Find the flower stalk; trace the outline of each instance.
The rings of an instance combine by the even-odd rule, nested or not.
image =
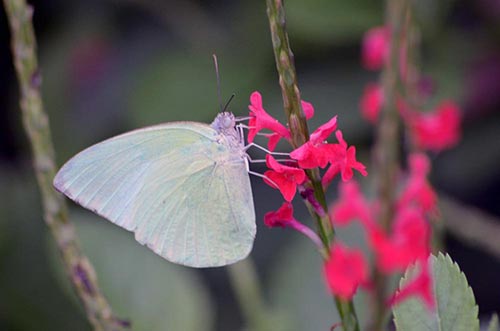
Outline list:
[[[399,71],[401,64],[401,43],[404,37],[406,12],[409,7],[408,1],[392,0],[386,0],[385,25],[389,32],[390,38],[390,49],[382,74],[382,82],[384,98],[384,105],[377,128],[374,155],[374,163],[376,175],[376,193],[380,203],[380,224],[385,231],[389,231],[394,217],[397,176],[399,165],[399,145],[401,129],[401,123],[396,103],[396,98],[400,81]],[[386,290],[387,286],[386,277],[374,268],[374,281],[375,287],[374,296],[373,331],[383,331],[387,319]]]
[[[12,36],[12,49],[13,59],[20,88],[20,103],[24,127],[31,144],[35,171],[42,199],[44,212],[44,218],[56,243],[63,260],[67,275],[85,309],[88,319],[94,330],[99,331],[122,331],[130,329],[130,323],[115,317],[109,304],[100,289],[94,269],[88,259],[83,253],[79,244],[74,226],[68,218],[68,214],[64,199],[52,188],[52,183],[55,173],[55,161],[54,150],[50,135],[49,120],[44,110],[40,91],[41,77],[36,54],[36,40],[32,24],[33,8],[28,5],[25,0],[3,0]]]
[[[238,263],[227,266],[228,275],[234,291],[237,301],[240,306],[248,327],[258,330],[260,325],[266,320],[266,313],[267,311],[265,302],[263,298],[254,263],[250,257],[238,262]]]
[[[309,133],[306,119],[303,112],[294,61],[294,57],[291,49],[286,29],[286,19],[284,5],[282,0],[266,0],[268,17],[272,42],[276,65],[279,76],[279,83],[281,88],[283,100],[284,110],[287,116],[291,135],[291,143],[294,148],[301,146],[309,140]],[[328,215],[328,209],[323,188],[320,179],[318,170],[305,170],[310,182],[305,184],[304,186],[313,190],[314,199],[305,197],[304,201],[309,211],[316,221],[319,236],[325,248],[326,253],[330,251],[330,246],[334,239],[335,234]],[[345,331],[359,331],[359,324],[352,301],[346,301],[335,296],[335,303],[341,319]],[[317,214],[318,206],[310,203],[313,201],[321,206],[323,213]]]

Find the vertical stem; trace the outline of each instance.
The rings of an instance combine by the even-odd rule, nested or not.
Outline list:
[[[49,120],[44,110],[40,92],[41,77],[36,56],[36,41],[32,24],[33,9],[23,0],[3,0],[6,11],[12,36],[12,49],[13,59],[20,87],[20,104],[22,112],[23,123],[31,144],[34,161],[34,168],[43,202],[44,218],[56,242],[64,263],[67,274],[85,308],[88,319],[96,331],[116,331],[129,329],[129,323],[115,317],[110,306],[99,288],[95,272],[87,257],[81,251],[73,224],[69,221],[66,206],[62,197],[52,188],[52,182],[55,172],[55,164],[54,151],[50,135]]]
[[[292,143],[294,147],[300,146],[310,139],[306,120],[302,110],[300,92],[298,86],[293,54],[290,45],[286,29],[286,18],[283,0],[266,0],[272,42],[276,65],[279,76],[279,83],[281,88],[285,113],[287,115],[291,133]],[[316,221],[318,233],[325,247],[325,251],[329,253],[329,248],[334,238],[334,230],[329,219],[327,205],[324,192],[320,180],[318,170],[308,170],[306,172],[310,180],[309,188],[313,189],[315,198],[323,208],[324,212],[321,216],[315,212],[315,208],[305,199],[306,206]],[[359,331],[359,324],[352,301],[344,301],[337,297],[334,297],[335,303],[343,325],[344,331]]]
[[[385,26],[390,30],[390,52],[383,71],[382,80],[384,95],[384,107],[377,129],[374,156],[376,175],[376,188],[377,196],[380,202],[380,221],[383,228],[389,232],[394,214],[394,204],[396,189],[396,179],[399,163],[400,134],[401,126],[399,115],[396,106],[396,101],[400,79],[399,72],[401,63],[400,58],[401,42],[404,33],[405,9],[408,4],[406,0],[386,0]],[[385,301],[386,295],[387,279],[374,267],[375,305],[372,330],[377,331],[385,330],[387,319],[387,312]]]
[[[402,93],[405,97],[405,102],[409,105],[411,109],[421,109],[427,100],[426,90],[423,95],[419,88],[420,78],[421,80],[420,71],[419,53],[420,47],[420,32],[414,18],[413,8],[410,2],[405,11],[404,40],[402,47],[406,48],[406,58],[401,60],[406,62],[406,72],[402,73]],[[434,215],[430,217],[430,224],[432,228],[431,241],[432,252],[436,253],[445,249],[444,244],[444,233],[445,229],[443,223],[439,221],[438,216]],[[426,152],[413,143],[411,139],[407,140],[411,142],[406,146],[411,153]]]
[[[249,326],[253,329],[257,328],[261,323],[261,321],[267,311],[258,279],[253,262],[250,257],[249,257],[235,264],[230,265],[226,267],[235,294],[245,319]]]

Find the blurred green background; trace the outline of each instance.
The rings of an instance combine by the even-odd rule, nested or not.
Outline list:
[[[146,125],[175,120],[211,121],[218,110],[215,75],[211,54],[218,54],[223,98],[236,93],[229,109],[237,115],[246,115],[250,92],[258,90],[263,94],[265,109],[280,120],[284,118],[265,10],[265,1],[193,0],[46,0],[32,2],[43,78],[43,96],[50,119],[59,164],[86,147],[116,134]],[[436,96],[431,102],[444,98],[455,98],[463,108],[463,141],[454,149],[435,155],[432,182],[440,192],[500,218],[500,0],[418,0],[417,18],[422,30],[422,69],[436,81]],[[0,330],[90,330],[82,310],[62,275],[57,253],[41,217],[40,202],[31,166],[29,146],[22,130],[17,98],[17,86],[11,62],[8,30],[5,15],[1,10],[0,18],[0,166]],[[134,241],[133,235],[72,204],[72,215],[85,250],[94,264],[105,292],[119,316],[132,318],[134,330],[240,330],[243,322],[224,268],[199,270],[189,269],[168,263]],[[373,130],[359,115],[358,104],[364,85],[377,79],[377,74],[363,70],[360,65],[360,42],[363,32],[383,21],[383,2],[378,0],[286,0],[287,22],[303,98],[315,104],[316,116],[309,123],[314,128],[337,113],[346,141],[357,146],[360,159],[369,166]],[[325,290],[320,271],[321,263],[312,245],[293,231],[264,228],[263,214],[280,206],[281,196],[257,178],[252,178],[258,225],[258,232],[252,257],[256,262],[266,297],[274,306],[293,317],[295,330],[327,330],[336,320],[332,303]],[[448,250],[467,275],[483,314],[500,310],[500,260],[448,235]],[[341,233],[348,241],[362,244],[363,238],[355,228]],[[297,203],[297,219],[309,222],[301,204]],[[334,199],[336,190],[331,190],[329,198]],[[368,187],[369,177],[361,181]]]

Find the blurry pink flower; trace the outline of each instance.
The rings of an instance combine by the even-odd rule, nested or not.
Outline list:
[[[359,171],[363,176],[367,175],[366,167],[361,163],[356,160],[356,150],[354,146],[349,147],[344,139],[341,130],[336,130],[336,136],[339,143],[333,145],[333,153],[331,153],[329,158],[330,166],[322,178],[322,184],[325,188],[329,184],[338,173],[341,173],[342,181],[347,181],[351,179],[353,175],[353,169]]]
[[[339,199],[331,206],[330,219],[335,226],[340,226],[347,225],[355,219],[358,219],[365,227],[370,228],[376,223],[371,206],[369,204],[366,200],[361,191],[359,185],[355,180],[353,180],[346,182],[341,182],[339,185]]]
[[[407,124],[408,124],[412,138],[416,146],[420,148],[438,152],[444,149],[454,146],[458,141],[460,137],[460,126],[461,118],[458,106],[452,101],[442,101],[433,112],[427,113],[412,113],[408,118]]]
[[[426,212],[431,212],[437,210],[437,198],[433,189],[427,180],[427,176],[430,170],[430,162],[427,156],[422,153],[414,153],[409,156],[409,161],[410,175],[403,191],[402,191],[397,203],[399,208],[412,203],[422,208]]]
[[[330,256],[324,265],[324,273],[328,287],[332,293],[345,300],[351,300],[359,286],[368,282],[368,278],[369,276],[367,264],[360,250],[350,249],[336,242],[332,247]]]
[[[429,310],[435,309],[435,302],[434,293],[433,289],[431,272],[430,268],[426,259],[423,259],[420,264],[421,268],[420,274],[408,283],[400,290],[395,293],[389,300],[389,305],[393,306],[403,301],[409,297],[413,296],[420,297]]]
[[[365,87],[360,103],[360,107],[362,116],[368,121],[373,124],[377,122],[380,112],[383,106],[384,101],[383,88],[378,84],[370,83]]]
[[[369,70],[380,70],[384,65],[389,55],[390,41],[390,34],[388,29],[383,26],[379,26],[371,29],[366,32],[363,38],[362,45],[362,63],[365,68]]]
[[[371,229],[369,235],[371,243],[376,254],[378,268],[383,272],[390,273],[397,271],[404,271],[410,264],[422,259],[426,259],[430,252],[429,244],[430,228],[421,211],[412,207],[407,207],[398,211],[393,224],[393,231],[389,236],[379,229],[375,228]]]

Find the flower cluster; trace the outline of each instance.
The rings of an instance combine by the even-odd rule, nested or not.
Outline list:
[[[437,152],[453,146],[457,143],[460,137],[460,125],[461,119],[459,107],[452,100],[445,100],[439,103],[434,107],[424,112],[419,110],[423,106],[409,106],[409,104],[416,104],[415,100],[405,100],[402,95],[398,95],[396,105],[402,116],[412,142],[417,148]],[[362,45],[362,64],[368,70],[380,70],[389,59],[390,34],[386,27],[376,27],[366,31]],[[365,88],[360,103],[361,115],[372,124],[376,124],[380,112],[384,105],[384,93],[381,85],[377,83],[369,83]],[[424,104],[433,91],[429,87],[429,77],[418,77],[418,70],[408,65],[406,50],[403,43],[399,52],[401,81],[405,84],[416,80],[415,85],[419,104]]]
[[[354,170],[366,177],[366,167],[356,159],[356,149],[345,141],[341,130],[337,129],[337,117],[335,116],[312,132],[309,140],[289,153],[290,159],[278,160],[271,154],[281,139],[291,142],[291,134],[287,127],[280,123],[264,110],[260,93],[255,91],[250,98],[250,113],[248,142],[252,143],[258,134],[268,138],[268,148],[272,152],[265,157],[268,169],[263,175],[265,183],[280,191],[285,201],[278,210],[267,213],[264,218],[265,224],[270,227],[285,227],[297,230],[312,240],[317,246],[322,248],[324,244],[314,231],[294,218],[291,202],[298,191],[305,200],[309,202],[321,218],[326,215],[312,193],[306,172],[310,169],[320,169],[322,174],[321,181],[325,189],[337,175],[342,179],[340,189],[340,198],[332,207],[328,216],[334,227],[344,226],[356,219],[362,224],[375,257],[376,265],[380,272],[389,275],[402,272],[411,264],[417,264],[422,272],[403,289],[392,296],[387,302],[394,304],[411,295],[419,295],[432,308],[433,302],[431,280],[426,260],[429,254],[430,228],[427,219],[428,214],[436,212],[436,196],[427,180],[427,176],[430,168],[429,161],[424,154],[413,154],[409,160],[410,174],[399,193],[391,231],[385,232],[379,224],[377,203],[366,200],[353,178]],[[359,249],[347,247],[337,240],[330,248],[324,266],[324,274],[328,287],[336,296],[348,300],[352,298],[359,286],[369,286],[370,276],[367,260]],[[303,101],[302,106],[306,119],[310,119],[314,114],[314,109],[311,103]],[[383,96],[379,90],[374,97],[381,104]],[[333,133],[336,139],[335,143],[326,141]],[[263,133],[262,129],[270,132]]]
[[[356,150],[354,146],[348,146],[341,131],[337,129],[337,117],[335,116],[311,133],[310,140],[290,153],[290,158],[294,161],[287,165],[283,165],[276,161],[271,155],[267,155],[266,162],[269,169],[264,175],[266,183],[273,187],[278,188],[286,201],[290,202],[295,195],[297,185],[303,184],[306,179],[304,169],[327,168],[321,182],[325,188],[339,173],[344,181],[352,179],[354,169],[366,176],[366,167],[356,160]],[[262,134],[268,138],[268,148],[272,152],[281,138],[290,140],[291,135],[286,127],[267,113],[263,107],[261,93],[253,92],[250,97],[250,103],[249,107],[250,113],[248,142],[252,143],[256,135],[263,129],[267,129],[272,132]],[[302,107],[306,119],[310,119],[314,114],[314,106],[310,103],[302,100]],[[334,131],[338,143],[330,143],[326,140]]]
[[[429,167],[429,161],[424,154],[412,154],[410,158],[410,173],[398,196],[396,208],[392,223],[392,228],[389,233],[385,232],[378,221],[378,212],[377,203],[370,202],[363,196],[357,183],[353,181],[342,183],[340,187],[339,200],[332,205],[330,218],[335,226],[345,226],[356,220],[360,222],[366,233],[367,240],[374,254],[376,266],[381,273],[389,275],[402,272],[412,264],[417,264],[420,268],[420,273],[404,288],[389,299],[389,304],[394,304],[411,295],[418,295],[430,308],[434,305],[430,275],[427,260],[430,250],[430,236],[431,230],[427,219],[428,215],[436,209],[436,200],[435,195],[426,178]],[[366,268],[359,257],[356,261],[352,258],[349,269],[357,269],[358,275],[363,275]],[[354,288],[367,282],[364,277],[351,278],[350,288]],[[338,277],[334,271],[325,267],[328,280]],[[345,294],[334,287],[330,287],[332,291],[339,295]]]
[[[356,182],[342,183],[340,189],[340,199],[332,206],[330,217],[335,226],[344,226],[355,220],[359,221],[365,230],[368,242],[374,255],[376,266],[380,273],[388,275],[402,272],[411,265],[416,264],[421,271],[412,281],[388,300],[389,304],[394,304],[411,295],[419,296],[430,308],[434,305],[429,267],[426,262],[430,251],[430,217],[437,214],[437,197],[427,178],[430,171],[430,162],[425,154],[416,152],[409,155],[407,161],[409,172],[404,183],[397,193],[389,229],[384,229],[379,222],[378,201],[370,202],[363,196]],[[449,100],[442,101],[429,111],[421,111],[433,91],[429,78],[421,76],[416,67],[408,62],[407,45],[404,39],[400,44],[399,56],[398,79],[402,84],[402,92],[395,91],[395,103],[406,129],[414,150],[438,152],[455,145],[460,137],[460,110],[454,102]],[[366,32],[362,46],[362,64],[368,70],[381,70],[389,61],[391,34],[386,27],[376,27]],[[373,124],[377,123],[381,111],[387,101],[381,84],[369,83],[365,88],[360,103],[361,115]],[[354,288],[367,282],[360,277],[350,285]],[[365,269],[358,262],[352,262],[351,268]],[[336,275],[327,272],[327,277],[336,277]],[[337,289],[330,287],[335,294]]]
[[[365,166],[356,160],[356,150],[354,146],[349,146],[344,139],[341,131],[337,129],[337,117],[335,116],[311,133],[309,141],[289,153],[290,159],[284,164],[280,163],[269,153],[266,157],[266,164],[269,170],[264,173],[264,181],[270,186],[279,190],[286,202],[278,211],[268,213],[265,218],[266,225],[271,226],[290,227],[300,231],[316,242],[321,243],[314,232],[294,219],[290,211],[292,211],[291,203],[298,189],[305,191],[304,185],[307,180],[306,170],[316,168],[325,169],[322,179],[323,186],[327,187],[334,178],[339,174],[343,181],[351,180],[355,169],[366,177],[367,173]],[[260,92],[253,92],[250,97],[249,114],[249,126],[248,143],[252,143],[257,135],[262,135],[268,139],[268,149],[272,152],[280,140],[284,139],[290,142],[291,136],[289,129],[268,114],[263,107],[262,98]],[[306,120],[314,117],[314,106],[310,103],[302,100],[301,104]],[[338,143],[330,143],[326,140],[334,133]],[[269,130],[269,133],[262,133],[261,130]]]

